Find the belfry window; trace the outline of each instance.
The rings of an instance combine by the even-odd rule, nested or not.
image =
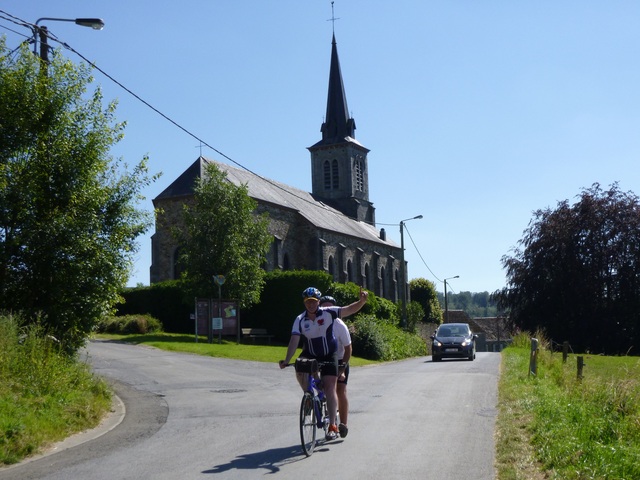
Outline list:
[[[326,190],[330,190],[331,188],[331,167],[329,161],[325,161],[323,165],[324,183],[324,189]]]
[[[335,158],[332,162],[332,188],[337,190],[338,188],[339,190],[339,173],[338,162]]]
[[[357,191],[364,191],[364,168],[363,161],[359,158],[354,159],[354,189]]]

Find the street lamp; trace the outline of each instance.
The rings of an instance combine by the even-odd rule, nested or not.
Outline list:
[[[40,27],[38,24],[42,21],[56,21],[73,22],[78,25],[92,28],[96,30],[102,30],[104,26],[104,20],[97,18],[80,18],[72,19],[60,18],[42,17],[36,21],[33,31],[34,54],[37,54],[37,46],[38,34],[40,37],[40,56],[43,61],[48,61],[48,56],[47,27]]]
[[[407,324],[406,306],[407,294],[406,286],[407,282],[406,277],[406,266],[404,256],[404,237],[403,233],[404,227],[404,222],[416,219],[421,219],[424,217],[421,215],[417,215],[417,216],[400,221],[401,251],[401,271],[402,275],[401,282],[401,302],[402,306],[401,319],[401,324],[402,328],[406,328]]]
[[[444,323],[448,323],[448,313],[447,292],[447,280],[453,279],[455,278],[459,278],[459,275],[455,275],[457,276],[446,278],[444,280],[444,292],[445,312],[445,318]]]

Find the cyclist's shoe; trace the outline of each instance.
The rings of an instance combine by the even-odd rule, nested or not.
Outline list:
[[[335,424],[331,424],[328,428],[325,439],[328,441],[334,440],[338,437],[339,433],[338,428]]]
[[[342,423],[340,423],[338,427],[340,437],[343,438],[344,438],[347,436],[348,432],[348,428],[346,424]]]

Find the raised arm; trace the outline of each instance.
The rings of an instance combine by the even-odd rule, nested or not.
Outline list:
[[[349,316],[356,313],[364,306],[367,301],[368,297],[368,292],[364,290],[360,286],[359,300],[349,305],[342,307],[341,314],[342,318]]]

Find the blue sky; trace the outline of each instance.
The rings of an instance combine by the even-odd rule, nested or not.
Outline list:
[[[574,200],[581,190],[597,182],[606,187],[617,181],[622,190],[640,193],[640,1],[511,1],[335,0],[335,33],[349,108],[357,124],[356,138],[369,149],[370,198],[375,204],[377,225],[399,244],[399,221],[421,214],[425,218],[407,222],[404,238],[410,278],[422,277],[435,282],[437,291],[443,291],[443,279],[460,275],[447,283],[451,291],[491,292],[506,285],[501,259],[517,245],[535,210],[555,206],[559,200]],[[330,0],[185,0],[181,2],[105,0],[3,0],[0,9],[31,23],[42,17],[68,18],[101,17],[106,25],[101,32],[63,22],[43,21],[49,30],[167,116],[235,162],[263,176],[311,191],[310,158],[307,148],[318,141],[326,105],[332,28]],[[112,152],[133,165],[148,153],[152,173],[163,172],[162,177],[144,192],[147,198],[140,206],[151,211],[153,199],[199,156],[199,142],[143,104],[97,71],[94,82],[102,87],[106,100],[119,99],[117,118],[127,121],[126,137]],[[130,285],[149,283],[151,229],[141,240]],[[0,35],[4,34],[11,49],[30,34],[27,29],[0,19]],[[211,149],[203,147],[204,156],[229,162]],[[82,60],[67,49],[62,53],[76,63]]]

